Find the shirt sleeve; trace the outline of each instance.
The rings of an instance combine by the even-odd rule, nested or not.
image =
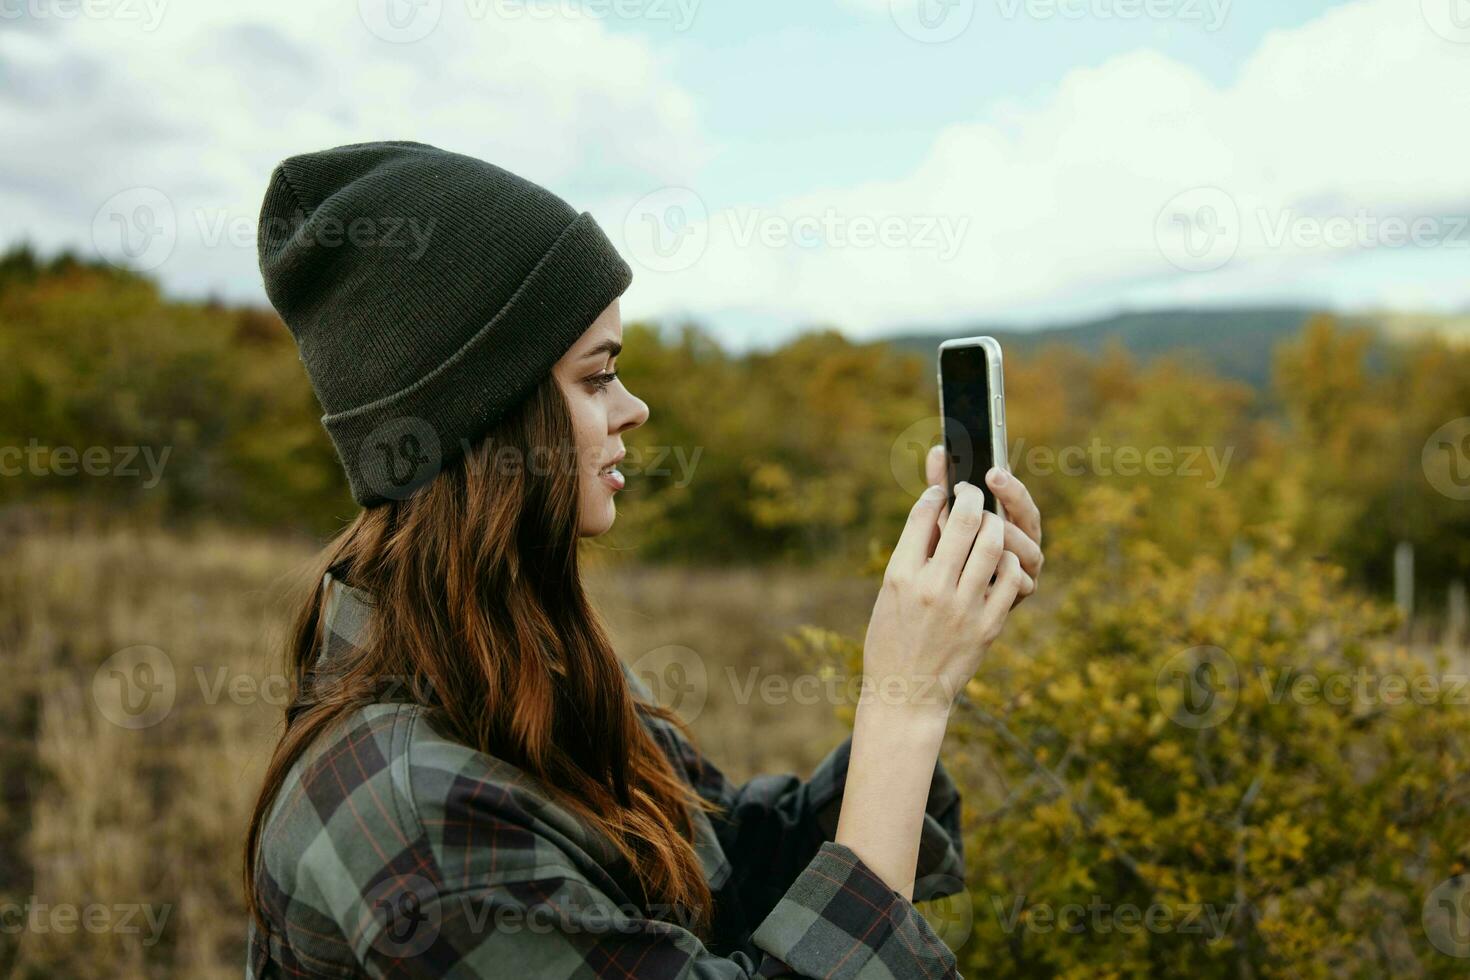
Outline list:
[[[835,837],[850,759],[851,739],[845,739],[822,760],[807,781],[792,775],[760,775],[743,784],[734,784],[672,725],[653,719],[649,725],[665,749],[702,796],[717,804],[721,811],[712,817],[716,833],[733,869],[732,882],[747,913],[756,919],[775,906],[823,846]],[[913,893],[915,901],[925,901],[956,894],[964,889],[964,865],[960,793],[941,761],[935,764],[922,827]],[[649,702],[652,696],[639,678],[626,672],[636,697]]]
[[[734,784],[677,732],[667,727],[660,736],[702,796],[716,803],[721,811],[710,818],[733,871],[730,886],[736,890],[747,914],[755,920],[776,905],[823,846],[835,837],[850,759],[850,738],[843,741],[821,761],[808,781],[792,775],[760,775],[743,784]],[[926,802],[913,893],[916,902],[957,894],[965,887],[960,794],[942,763],[937,763]]]
[[[850,739],[845,739],[818,766],[809,780],[804,782],[793,776],[759,776],[736,788],[726,781],[723,793],[728,800],[727,819],[716,827],[733,867],[750,873],[742,888],[752,906],[764,907],[775,900],[825,843],[835,838],[850,757]],[[959,793],[941,763],[936,764],[922,825],[914,891],[916,902],[957,893],[963,886],[964,867]],[[780,855],[773,864],[783,872],[773,875],[771,855]]]
[[[544,978],[677,978],[691,980],[738,980],[757,977],[854,978],[861,980],[932,980],[957,976],[954,957],[908,901],[891,889],[848,848],[826,842],[755,933],[758,960],[739,952],[727,957],[713,955],[692,932],[675,922],[645,917],[635,907],[618,905],[566,864],[544,860],[538,877],[450,891],[431,887],[424,876],[405,876],[403,887],[377,894],[369,928],[359,941],[363,964],[370,976],[462,980],[508,976]]]

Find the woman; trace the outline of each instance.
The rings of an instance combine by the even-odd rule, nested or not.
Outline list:
[[[615,375],[622,337],[618,300],[632,274],[594,222],[543,189],[483,162],[416,143],[369,143],[292,157],[275,169],[262,207],[259,248],[266,289],[296,340],[361,513],[324,553],[319,586],[302,606],[288,651],[293,700],[249,828],[245,865],[251,924],[248,975],[256,977],[700,977],[795,976],[930,977],[953,975],[954,959],[909,902],[960,888],[959,800],[937,757],[952,700],[1041,568],[1039,517],[1022,484],[993,471],[989,480],[1017,524],[983,513],[980,490],[960,484],[953,515],[942,515],[942,452],[929,459],[931,489],[916,502],[889,564],[864,643],[865,688],[852,734],[806,782],[769,776],[732,786],[621,667],[580,583],[576,544],[613,524],[623,436],[649,414]]]

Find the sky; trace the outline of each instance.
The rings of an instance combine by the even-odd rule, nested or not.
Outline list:
[[[635,270],[624,319],[697,320],[733,348],[769,345],[810,327],[837,327],[855,338],[979,323],[1027,327],[1129,310],[1213,305],[1314,304],[1345,310],[1470,311],[1470,0],[430,0],[0,0],[0,246],[27,239],[47,252],[68,247],[149,272],[172,294],[265,303],[253,245],[259,205],[272,166],[292,154],[370,139],[413,139],[486,159],[544,185],[596,218]]]

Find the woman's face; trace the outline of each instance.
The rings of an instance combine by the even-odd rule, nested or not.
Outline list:
[[[552,373],[561,386],[570,410],[576,448],[579,490],[580,536],[589,537],[599,535],[611,528],[616,515],[614,496],[623,484],[623,476],[611,467],[625,453],[621,434],[644,423],[650,414],[646,404],[631,394],[615,375],[615,362],[621,348],[622,328],[618,301],[614,299],[555,366]]]

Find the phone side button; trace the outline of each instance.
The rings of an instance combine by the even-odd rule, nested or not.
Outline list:
[[[1003,416],[1004,408],[1004,401],[1002,396],[995,396],[993,415],[995,427],[999,428],[1004,425],[1004,420]]]

